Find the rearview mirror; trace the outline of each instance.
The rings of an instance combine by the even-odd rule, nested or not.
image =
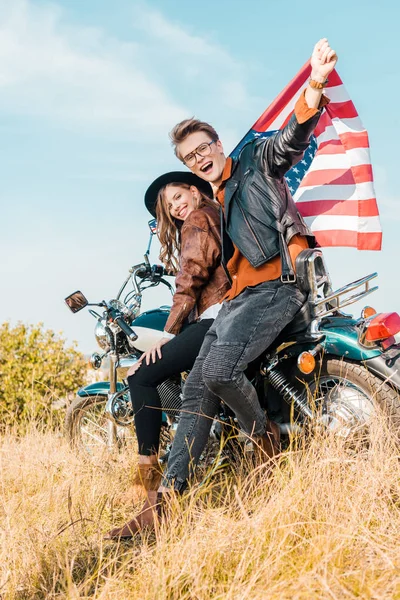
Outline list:
[[[79,311],[88,305],[88,301],[81,291],[77,291],[65,298],[65,302],[72,312],[75,313]]]
[[[148,222],[148,224],[152,235],[153,235],[157,233],[157,220],[155,219],[153,219]]]

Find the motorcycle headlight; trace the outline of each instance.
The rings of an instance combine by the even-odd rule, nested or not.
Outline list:
[[[94,333],[95,335],[96,340],[98,344],[103,350],[107,350],[110,348],[109,337],[106,331],[104,326],[101,322],[97,322]]]

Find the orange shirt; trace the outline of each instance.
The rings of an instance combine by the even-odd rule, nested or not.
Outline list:
[[[248,286],[254,286],[266,281],[275,280],[281,276],[281,261],[280,256],[275,257],[266,263],[258,267],[253,267],[250,263],[240,252],[236,246],[234,246],[234,253],[227,266],[232,279],[232,286],[224,298],[226,300],[231,300],[241,293]],[[295,112],[298,122],[302,123],[314,116],[318,109],[310,109],[307,104],[303,93],[298,100],[295,107]],[[295,235],[289,242],[288,247],[292,262],[294,267],[296,258],[300,252],[308,247],[307,239],[303,236],[299,235]],[[217,191],[216,196],[219,203],[224,207],[225,184],[231,175],[232,163],[232,159],[228,158],[225,165],[222,178],[222,182]],[[325,96],[322,96],[320,105],[320,109],[330,101]]]

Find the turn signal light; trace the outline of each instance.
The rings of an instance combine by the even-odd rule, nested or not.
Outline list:
[[[365,307],[364,307],[361,313],[361,317],[364,319],[366,319],[376,314],[377,314],[377,312],[373,307],[367,306]]]
[[[395,312],[390,313],[383,313],[378,315],[374,318],[371,321],[368,325],[366,333],[366,340],[371,342],[373,341],[384,340],[395,335],[400,332],[400,316]]]
[[[299,355],[297,362],[298,367],[301,372],[305,374],[309,374],[315,369],[316,361],[314,356],[309,352],[305,351]]]

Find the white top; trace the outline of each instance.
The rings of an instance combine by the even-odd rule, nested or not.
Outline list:
[[[217,316],[222,306],[222,303],[217,303],[213,305],[212,305],[205,310],[199,317],[199,320],[208,319],[215,319]]]
[[[215,319],[217,316],[222,306],[222,303],[217,303],[213,305],[212,305],[205,310],[199,317],[199,320],[210,319]],[[171,339],[175,337],[175,334],[174,334],[164,331],[163,333],[163,337],[166,338]]]

